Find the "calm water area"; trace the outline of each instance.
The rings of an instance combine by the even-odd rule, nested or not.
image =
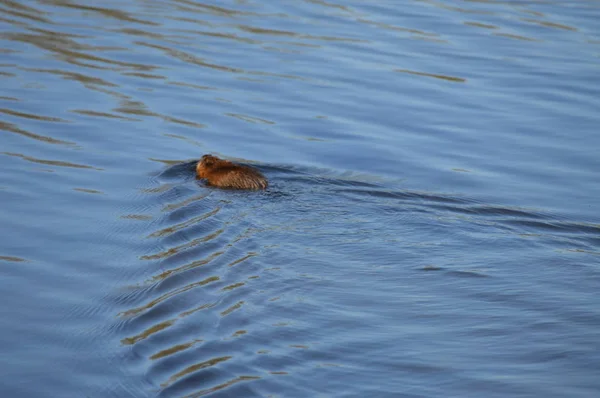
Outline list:
[[[600,2],[590,0],[557,1],[433,0],[397,1],[320,0],[0,0],[0,397],[280,397],[600,397]],[[207,152],[259,168],[270,180],[270,188],[260,192],[217,190],[194,178],[194,161]]]

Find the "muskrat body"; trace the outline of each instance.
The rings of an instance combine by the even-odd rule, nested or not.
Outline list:
[[[204,155],[198,162],[196,168],[197,179],[198,178],[207,180],[208,185],[221,188],[256,190],[263,190],[267,188],[268,182],[266,178],[257,170],[248,166],[236,164],[230,161],[224,160],[212,155]]]

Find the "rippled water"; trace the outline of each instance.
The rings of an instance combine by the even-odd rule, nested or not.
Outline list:
[[[551,2],[448,1],[374,2],[327,0],[286,1],[108,0],[0,0],[0,295],[0,393],[8,397],[333,397],[430,397],[451,396],[596,397],[600,392],[600,134],[600,3],[592,1]],[[208,152],[257,166],[271,181],[265,193],[212,190],[194,178],[193,161]]]

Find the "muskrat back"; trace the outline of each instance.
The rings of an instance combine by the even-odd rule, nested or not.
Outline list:
[[[268,187],[268,182],[264,175],[254,168],[224,160],[212,155],[203,155],[198,162],[196,168],[197,179],[198,178],[207,180],[208,185],[223,188],[236,189],[263,190]]]

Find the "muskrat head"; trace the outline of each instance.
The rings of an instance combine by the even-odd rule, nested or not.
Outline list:
[[[206,172],[210,169],[214,167],[221,159],[215,156],[207,154],[202,156],[198,162],[196,168],[197,176],[200,178],[206,178]]]

